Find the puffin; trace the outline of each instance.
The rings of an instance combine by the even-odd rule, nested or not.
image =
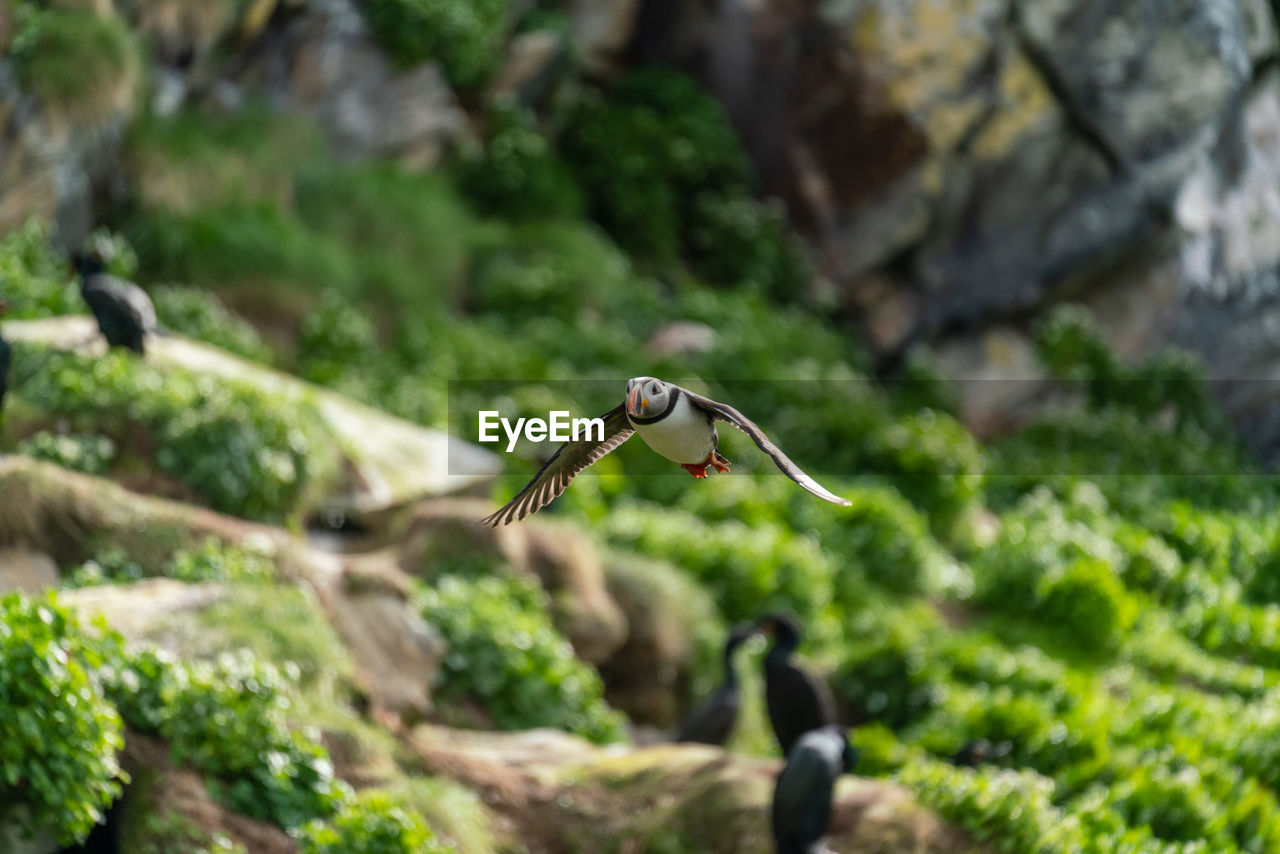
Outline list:
[[[784,614],[770,613],[760,618],[755,625],[774,640],[764,659],[764,670],[766,686],[766,705],[771,725],[783,755],[788,756],[798,740],[807,732],[837,723],[836,706],[827,684],[821,677],[797,665],[790,659],[801,641],[801,630],[796,620]]]
[[[771,810],[771,827],[777,854],[819,854],[826,851],[821,842],[829,831],[834,793],[839,776],[855,767],[858,753],[839,726],[826,726],[804,734],[789,753],[784,766],[776,781]]]
[[[721,747],[725,745],[736,724],[741,702],[741,697],[734,662],[735,651],[750,638],[759,634],[760,630],[757,626],[749,624],[734,629],[727,638],[723,653],[724,679],[721,685],[706,701],[691,712],[682,723],[675,738],[675,742],[707,744]]]
[[[639,377],[628,380],[625,401],[603,415],[603,438],[571,440],[562,445],[532,479],[512,500],[481,522],[496,527],[526,518],[563,493],[577,474],[612,451],[634,434],[638,434],[652,450],[681,466],[696,478],[705,478],[708,465],[719,472],[729,472],[730,462],[719,453],[716,422],[726,422],[746,434],[788,477],[815,496],[838,505],[849,506],[851,502],[828,491],[796,465],[767,436],[761,428],[733,407],[654,377]]]
[[[95,250],[87,252],[77,252],[71,256],[71,264],[81,277],[80,293],[96,320],[100,331],[110,347],[122,347],[140,355],[145,355],[145,340],[157,331],[156,311],[149,296],[137,285],[108,274],[102,252]]]
[[[1,334],[0,336],[0,411],[3,407],[3,402],[7,392],[11,361],[11,349]],[[8,311],[8,302],[0,296],[0,317]]]

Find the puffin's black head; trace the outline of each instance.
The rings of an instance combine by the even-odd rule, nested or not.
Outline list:
[[[626,412],[633,417],[649,417],[665,412],[672,390],[667,383],[652,377],[639,377],[629,380],[627,387]]]
[[[774,639],[776,645],[780,647],[793,648],[799,644],[801,637],[801,629],[798,620],[790,615],[777,612],[772,612],[764,615],[757,620],[756,625],[760,631]]]
[[[73,270],[82,276],[87,277],[106,271],[106,262],[105,258],[100,250],[95,249],[88,251],[76,251],[70,257],[70,263]]]

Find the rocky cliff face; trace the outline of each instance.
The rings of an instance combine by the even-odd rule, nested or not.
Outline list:
[[[1025,348],[1026,321],[1065,299],[1093,307],[1120,353],[1139,354],[1173,343],[1201,355],[1216,379],[1259,379],[1272,372],[1276,357],[1277,247],[1280,207],[1276,184],[1277,28],[1273,3],[1200,0],[1163,4],[1094,0],[1082,3],[1005,0],[747,4],[730,0],[690,5],[650,0],[636,4],[629,37],[633,59],[676,64],[699,76],[724,102],[755,159],[765,191],[783,197],[876,353],[890,359],[919,341],[939,347],[949,368],[962,377],[1034,378],[1028,359],[1007,356]],[[1222,398],[1251,442],[1271,456],[1278,437],[1273,397],[1262,382],[1223,386]]]

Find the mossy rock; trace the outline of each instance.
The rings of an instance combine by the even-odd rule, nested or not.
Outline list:
[[[154,337],[136,378],[125,376],[119,382],[143,384],[143,396],[168,394],[169,380],[195,383],[197,389],[232,395],[233,411],[247,406],[260,426],[257,440],[237,429],[228,439],[255,441],[283,429],[292,448],[274,448],[266,458],[245,469],[229,458],[209,483],[193,479],[192,466],[165,464],[168,455],[181,453],[169,446],[149,447],[169,432],[162,398],[156,397],[156,412],[140,426],[110,400],[116,386],[104,387],[106,410],[83,390],[84,386],[59,379],[52,392],[45,388],[51,380],[37,374],[53,356],[76,349],[97,336],[91,319],[84,316],[6,324],[6,335],[15,345],[15,356],[23,356],[22,344],[31,342],[32,377],[15,387],[15,421],[40,422],[43,407],[55,410],[42,414],[65,418],[81,414],[97,427],[115,422],[120,442],[131,441],[138,460],[188,487],[184,498],[204,498],[217,509],[251,517],[306,514],[319,511],[356,516],[378,512],[423,496],[449,492],[482,480],[498,466],[492,454],[448,438],[446,434],[413,425],[291,376],[243,360],[215,348],[175,336]],[[76,355],[62,370],[83,371],[97,380],[98,358]],[[246,484],[225,484],[228,472],[242,469]],[[252,503],[239,506],[234,497],[251,487]],[[160,432],[147,441],[138,437],[138,426]],[[214,423],[228,420],[210,410],[212,436],[220,432]],[[111,372],[96,386],[116,382]],[[164,488],[164,483],[144,479],[144,485]],[[23,393],[28,383],[39,383],[36,391]],[[214,448],[235,455],[236,448]]]
[[[581,739],[548,729],[505,734],[456,731],[442,727],[416,727],[409,741],[426,766],[486,790],[516,826],[518,835],[530,851],[618,854],[629,851],[696,852],[703,854],[765,854],[774,850],[768,827],[768,812],[778,760],[747,759],[704,746],[666,745],[638,749],[621,747],[596,748]],[[830,844],[839,854],[977,852],[981,848],[918,804],[904,788],[846,775],[838,789]]]
[[[98,14],[89,9],[71,8],[38,9],[35,4],[21,4],[17,10],[15,31],[11,47],[19,81],[26,90],[33,92],[50,115],[78,120],[100,121],[110,116],[127,114],[132,108],[141,78],[142,65],[135,40],[121,19],[111,14]]]

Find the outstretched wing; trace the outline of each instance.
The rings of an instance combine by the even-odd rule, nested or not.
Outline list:
[[[835,495],[820,485],[793,462],[767,436],[757,425],[733,407],[681,388],[681,392],[686,395],[693,404],[707,412],[714,421],[725,421],[748,435],[758,447],[772,458],[780,470],[803,488],[815,495],[832,503],[844,506],[852,505],[850,501]]]
[[[625,410],[625,404],[621,404],[603,416],[604,428],[602,440],[572,440],[562,445],[533,478],[513,499],[496,512],[481,521],[494,527],[520,520],[540,509],[562,493],[577,474],[613,450],[629,438],[634,431],[629,422]]]

